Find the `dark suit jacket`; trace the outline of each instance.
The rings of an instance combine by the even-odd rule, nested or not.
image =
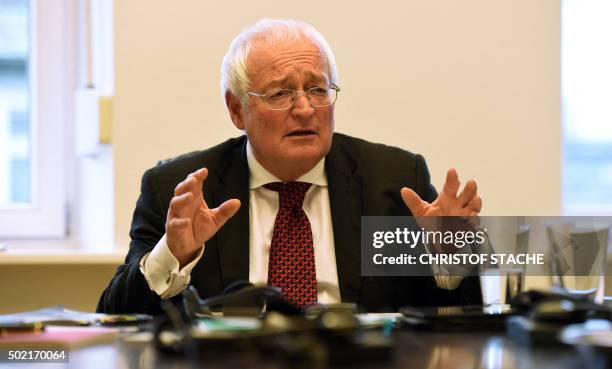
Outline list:
[[[405,305],[426,306],[480,303],[480,290],[477,278],[466,278],[458,289],[449,292],[437,287],[432,277],[361,277],[360,272],[360,215],[410,215],[400,196],[400,189],[404,186],[410,187],[428,202],[435,200],[437,193],[431,184],[424,158],[400,149],[370,142],[336,133],[333,137],[332,148],[326,157],[325,166],[328,181],[338,276],[342,302],[357,302],[369,311],[393,310]],[[130,234],[132,241],[124,264],[118,268],[116,274],[102,295],[97,308],[98,312],[117,313],[140,312],[155,314],[160,312],[158,295],[149,288],[138,264],[141,257],[152,249],[164,234],[166,215],[175,186],[190,173],[204,166],[209,169],[209,176],[204,184],[204,197],[209,207],[215,207],[230,198],[238,198],[243,203],[238,213],[225,224],[214,237],[207,242],[203,256],[191,273],[191,282],[203,297],[207,297],[221,293],[226,286],[238,280],[249,280],[249,174],[246,156],[246,136],[229,140],[205,151],[188,154],[162,163],[146,171],[142,180],[141,194],[137,202]]]

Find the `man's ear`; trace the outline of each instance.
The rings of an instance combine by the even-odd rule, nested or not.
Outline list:
[[[238,129],[243,130],[245,129],[242,106],[240,99],[235,96],[230,92],[226,91],[225,95],[226,105],[233,123]]]

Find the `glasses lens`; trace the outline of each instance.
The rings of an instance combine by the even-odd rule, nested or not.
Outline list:
[[[279,89],[277,90],[271,91],[262,97],[270,109],[277,110],[283,110],[290,109],[294,103],[296,91],[285,89]],[[325,107],[333,105],[337,98],[337,90],[333,88],[323,87],[317,87],[310,88],[307,92],[308,98],[312,107]]]
[[[271,108],[276,109],[286,109],[290,108],[293,103],[293,91],[289,90],[282,90],[278,90],[272,91],[265,95],[265,99],[267,103]]]
[[[308,93],[311,104],[315,107],[324,107],[332,105],[335,101],[337,96],[337,92],[335,89],[320,87],[314,87],[310,89],[309,88]]]

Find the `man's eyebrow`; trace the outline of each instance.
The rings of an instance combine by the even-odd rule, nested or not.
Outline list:
[[[327,83],[329,80],[326,74],[321,74],[310,71],[306,71],[305,74],[308,78],[308,82],[323,82]],[[273,79],[266,85],[266,89],[267,88],[285,85],[290,79],[289,75],[279,78]]]
[[[310,77],[311,80],[316,81],[328,82],[329,80],[328,76],[325,74],[313,73],[315,72],[310,71],[306,71],[306,75]]]
[[[271,86],[277,86],[285,84],[289,78],[289,76],[283,76],[285,77],[276,78],[271,80],[266,86],[266,88],[269,88]]]
[[[329,79],[328,75],[326,71],[322,71],[315,69],[308,68],[308,69],[303,70],[302,75],[305,77],[304,80],[305,83],[310,84],[314,82],[323,82],[328,83]]]

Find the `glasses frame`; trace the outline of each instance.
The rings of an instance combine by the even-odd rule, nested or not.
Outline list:
[[[247,91],[248,95],[259,97],[265,104],[269,108],[267,109],[278,111],[287,110],[291,109],[294,105],[297,99],[298,95],[306,95],[308,101],[311,107],[316,108],[321,108],[326,107],[333,106],[337,100],[338,92],[341,91],[340,87],[333,83],[326,87],[327,89],[336,91],[334,99],[330,104],[326,105],[314,105],[311,100],[310,91],[317,88],[321,88],[323,86],[315,86],[305,91],[299,91],[288,89],[275,89],[262,94],[257,92]],[[274,108],[270,106],[267,100],[270,94],[278,92],[279,91],[291,91],[293,95],[291,104],[285,108]]]

